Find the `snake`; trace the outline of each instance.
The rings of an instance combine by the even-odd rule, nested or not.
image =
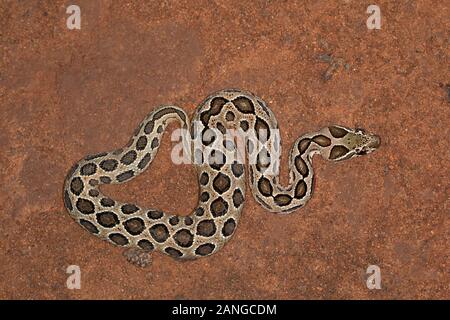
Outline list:
[[[304,206],[312,196],[314,186],[313,155],[319,155],[328,160],[336,162],[369,154],[380,147],[380,137],[359,128],[351,129],[341,125],[329,125],[317,131],[301,135],[291,147],[288,160],[289,182],[286,187],[280,183],[279,167],[276,160],[281,152],[281,142],[278,123],[273,112],[263,100],[251,92],[237,89],[225,89],[211,94],[197,107],[191,120],[184,110],[174,105],[164,105],[152,110],[139,125],[126,146],[112,151],[86,156],[72,166],[65,178],[63,190],[64,205],[71,217],[90,233],[117,246],[128,248],[127,260],[140,266],[149,265],[149,255],[156,250],[177,259],[194,259],[209,256],[220,250],[232,237],[236,230],[244,205],[246,193],[246,176],[251,194],[259,204],[270,212],[281,214],[290,213]],[[176,120],[185,133],[183,143],[186,156],[196,168],[199,187],[198,205],[187,215],[172,214],[155,208],[145,208],[136,204],[114,200],[99,189],[101,185],[126,183],[145,171],[156,157],[166,127]]]

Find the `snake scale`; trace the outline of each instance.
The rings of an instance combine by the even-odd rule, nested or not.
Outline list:
[[[264,101],[253,94],[242,90],[229,89],[217,92],[206,98],[198,107],[191,122],[183,110],[175,106],[162,106],[154,110],[142,121],[127,145],[120,149],[85,157],[71,168],[64,182],[63,198],[65,206],[72,217],[89,232],[118,246],[133,248],[127,259],[142,267],[149,263],[148,253],[158,250],[175,258],[190,259],[212,255],[220,249],[233,235],[239,222],[245,199],[245,176],[247,175],[250,189],[257,202],[269,211],[279,213],[289,213],[305,205],[312,195],[314,175],[311,161],[313,155],[319,154],[327,160],[339,161],[370,153],[380,146],[380,138],[361,129],[351,129],[333,124],[316,132],[305,134],[296,140],[289,153],[289,185],[283,187],[279,182],[279,173],[271,168],[281,150],[277,120]],[[188,216],[181,216],[114,200],[101,192],[99,186],[103,184],[124,183],[141,174],[155,158],[166,127],[171,121],[178,121],[188,134],[187,150],[197,170],[199,185],[199,203]],[[226,133],[233,130],[239,134],[228,140]],[[200,133],[200,143],[194,144],[194,138]],[[243,145],[246,158],[239,150],[238,145]],[[247,159],[247,169],[242,160]]]

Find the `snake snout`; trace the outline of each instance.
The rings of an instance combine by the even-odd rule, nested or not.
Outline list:
[[[377,149],[381,144],[381,139],[380,137],[376,135],[372,135],[371,137],[370,135],[370,142],[368,143],[368,147],[370,148]]]

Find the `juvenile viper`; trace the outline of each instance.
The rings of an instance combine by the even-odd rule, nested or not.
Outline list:
[[[127,146],[121,149],[85,157],[72,167],[64,183],[64,203],[71,216],[89,232],[116,245],[134,248],[134,253],[127,257],[138,265],[146,265],[148,261],[143,254],[158,250],[176,258],[189,259],[211,255],[216,252],[232,237],[239,221],[245,198],[244,164],[238,158],[245,159],[239,151],[238,144],[243,142],[248,164],[248,173],[250,189],[257,201],[270,212],[287,213],[304,206],[311,196],[314,176],[311,161],[313,154],[319,154],[327,160],[338,161],[370,153],[380,146],[379,136],[364,133],[362,129],[352,130],[341,126],[333,125],[302,136],[296,140],[289,154],[289,166],[290,182],[286,188],[279,184],[275,153],[280,154],[281,146],[276,118],[263,101],[251,93],[238,90],[222,90],[211,95],[198,107],[191,122],[183,110],[174,106],[162,106],[151,112],[139,126]],[[178,120],[191,136],[186,145],[197,168],[200,188],[198,205],[190,215],[184,217],[113,200],[99,190],[99,185],[127,182],[143,172],[155,158],[166,126],[173,120]],[[235,138],[219,140],[232,128],[239,133]],[[195,144],[191,139],[201,132],[200,144]],[[210,147],[218,142],[224,148]],[[202,126],[199,132],[193,123]],[[209,147],[211,152],[200,152]]]

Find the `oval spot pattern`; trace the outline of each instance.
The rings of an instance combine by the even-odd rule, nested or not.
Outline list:
[[[182,252],[176,249],[171,247],[167,247],[165,250],[165,252],[169,255],[174,258],[178,258],[182,256]]]
[[[238,208],[244,201],[244,197],[240,189],[235,189],[235,190],[232,197],[235,208]]]
[[[154,250],[154,244],[149,241],[145,239],[141,239],[143,240],[139,240],[138,245],[143,250],[148,252]]]
[[[245,132],[249,129],[249,125],[248,121],[244,120],[243,119],[240,123],[240,128]]]
[[[215,217],[217,217],[225,215],[228,210],[228,203],[221,197],[219,197],[213,201],[212,202],[210,206],[211,214]]]
[[[76,203],[76,206],[79,211],[84,214],[90,214],[94,213],[95,209],[94,203],[89,200],[83,198],[79,198]]]
[[[141,150],[145,149],[145,148],[147,144],[147,138],[146,136],[142,136],[137,140],[136,147],[137,150]]]
[[[84,184],[81,178],[80,177],[76,177],[72,179],[70,186],[71,192],[76,195],[80,195],[84,187]]]
[[[295,189],[295,197],[298,199],[300,199],[304,197],[306,193],[307,189],[307,185],[306,184],[302,179],[297,185]]]
[[[195,253],[200,256],[205,256],[210,254],[214,251],[215,247],[215,245],[211,243],[205,243],[207,244],[203,244],[196,248]]]
[[[150,219],[156,220],[159,219],[163,217],[163,212],[158,210],[149,210],[147,213],[147,217]]]
[[[184,221],[185,225],[190,226],[188,225],[192,225],[194,221],[193,220],[191,217],[188,216],[184,218]]]
[[[298,144],[298,149],[301,154],[302,154],[307,150],[310,145],[311,141],[309,138],[304,138],[306,139],[302,139]]]
[[[229,218],[225,223],[222,229],[222,234],[226,237],[232,235],[236,227],[236,223],[234,219],[233,218]]]
[[[272,195],[273,190],[272,185],[268,179],[264,177],[261,177],[258,182],[258,188],[261,194],[267,197]]]
[[[230,178],[226,175],[222,173],[219,172],[216,176],[213,181],[213,186],[214,190],[220,194],[222,194],[228,190],[230,188],[231,182]]]
[[[139,209],[136,205],[132,204],[125,204],[123,205],[122,205],[121,209],[124,214],[131,214],[139,210]]]
[[[331,134],[334,138],[343,138],[348,132],[348,131],[342,128],[340,128],[335,126],[331,126],[328,128]]]
[[[207,202],[209,199],[209,193],[205,191],[206,192],[203,192],[200,196],[200,200],[203,202]]]
[[[291,203],[292,199],[292,197],[288,195],[283,194],[279,194],[274,197],[274,199],[275,203],[279,206],[285,206]]]
[[[187,248],[191,246],[194,238],[192,233],[188,230],[186,229],[182,229],[178,231],[177,231],[175,235],[173,237],[176,243],[180,246],[184,248]]]
[[[118,161],[114,159],[106,159],[108,160],[103,160],[100,164],[100,166],[103,170],[108,172],[113,171],[117,168],[118,164]]]
[[[201,185],[206,185],[209,181],[209,175],[205,172],[203,172],[200,177],[199,181]]]
[[[123,246],[128,244],[129,242],[127,238],[121,234],[119,233],[113,233],[108,236],[111,241],[118,245]]]
[[[254,126],[257,139],[263,143],[267,141],[270,137],[270,132],[268,124],[263,120],[258,117],[256,119],[255,126]]]
[[[115,226],[119,223],[119,220],[116,214],[112,212],[108,211],[106,212],[102,212],[97,214],[96,217],[98,223],[102,226],[106,228],[111,228]]]
[[[241,113],[248,114],[254,114],[255,112],[255,108],[252,101],[249,99],[245,97],[238,97],[232,101],[236,107]]]
[[[323,135],[318,135],[314,137],[313,136],[312,140],[319,145],[323,147],[326,147],[331,145],[331,139]]]
[[[177,225],[179,222],[179,217],[177,216],[172,216],[169,220],[169,224],[171,224],[173,226]]]
[[[235,161],[232,165],[232,167],[231,165],[232,171],[235,177],[239,178],[244,172],[244,168],[243,164],[240,164]]]
[[[123,156],[122,157],[120,161],[122,161],[120,162],[126,165],[129,165],[135,161],[137,157],[137,155],[136,151],[132,150],[130,151],[129,151]]]
[[[203,216],[204,212],[204,209],[202,207],[198,207],[195,211],[195,215],[198,216]]]
[[[305,162],[301,157],[302,156],[297,156],[295,159],[295,165],[296,169],[300,172],[303,177],[304,177],[308,176],[309,172],[309,170]]]
[[[106,184],[112,183],[110,182],[113,180],[110,180],[112,179],[106,176],[101,176],[100,179],[101,183]]]
[[[153,225],[149,230],[150,233],[153,239],[159,243],[166,241],[169,236],[169,232],[167,228],[164,224],[155,224],[157,225]]]
[[[134,236],[141,234],[144,231],[145,227],[144,221],[140,218],[131,218],[123,223],[125,228],[127,231],[129,233]]]
[[[70,211],[74,210],[73,209],[73,206],[71,201],[70,198],[69,194],[66,189],[64,192],[64,203],[66,208]]]
[[[98,234],[99,232],[99,231],[95,225],[88,221],[83,219],[80,219],[79,222],[86,230],[94,234]]]
[[[147,153],[140,161],[138,165],[139,170],[140,169],[144,169],[150,161],[151,159],[151,154],[149,153]]]
[[[330,154],[329,158],[333,160],[334,160],[343,156],[349,152],[349,148],[348,150],[346,147],[339,145],[337,145],[333,147],[330,153]]]
[[[95,173],[97,169],[97,166],[93,163],[90,163],[83,165],[80,170],[80,174],[86,176],[91,175]]]
[[[122,182],[131,178],[134,176],[134,172],[133,170],[129,170],[129,171],[124,172],[116,176],[116,178],[118,182]]]
[[[216,230],[216,226],[213,220],[211,219],[207,220],[204,220],[200,222],[197,226],[197,234],[201,236],[208,237],[212,236],[215,234]]]
[[[115,205],[115,201],[109,198],[102,198],[100,202],[103,207],[111,207]]]

